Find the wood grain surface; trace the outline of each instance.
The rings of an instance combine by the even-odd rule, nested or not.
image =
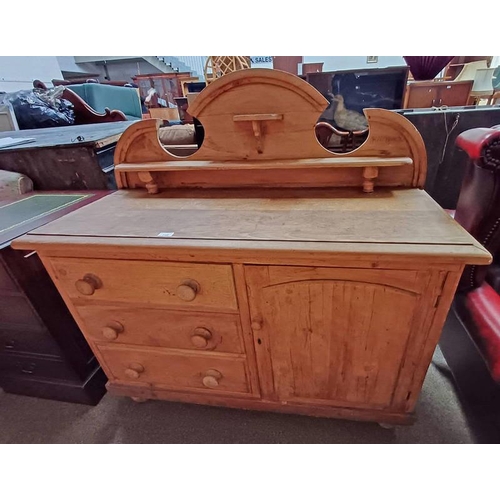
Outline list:
[[[212,191],[208,193],[182,190],[163,192],[153,198],[141,191],[119,191],[83,209],[34,231],[33,235],[107,237],[162,238],[167,246],[172,239],[244,240],[260,240],[264,248],[267,241],[291,241],[312,242],[331,242],[382,243],[466,245],[474,246],[476,242],[424,192],[419,190],[395,190],[381,189],[369,196],[352,189],[331,190],[282,190]],[[114,217],[102,217],[102,213],[112,213]]]
[[[391,159],[396,159],[390,174],[383,176],[376,173],[375,186],[394,185],[423,187],[426,175],[426,152],[422,139],[413,125],[405,118],[391,111],[380,109],[364,109],[371,132],[364,144],[354,151],[342,154],[333,153],[320,145],[315,134],[315,125],[328,102],[317,90],[301,79],[285,72],[262,69],[251,69],[233,73],[219,79],[202,91],[188,111],[202,123],[204,130],[204,140],[200,148],[188,158],[175,157],[163,147],[158,138],[158,124],[154,119],[136,123],[123,134],[115,152],[116,178],[119,187],[131,187],[132,174],[154,168],[157,183],[168,185],[169,172],[188,171],[191,183],[206,182],[209,187],[221,187],[221,177],[203,178],[203,172],[218,170],[245,170],[244,179],[248,185],[263,186],[256,171],[272,168],[283,170],[284,178],[300,167],[300,162],[309,168],[320,169],[349,166],[340,178],[336,171],[331,180],[333,185],[363,185],[363,180],[355,170],[366,160],[366,168],[374,162],[387,169]]]

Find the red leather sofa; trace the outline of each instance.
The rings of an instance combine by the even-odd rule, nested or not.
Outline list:
[[[451,370],[465,405],[474,411],[482,426],[489,426],[489,443],[496,435],[500,440],[500,125],[490,128],[477,128],[466,131],[458,136],[456,143],[470,158],[464,177],[454,218],[489,251],[495,257],[491,266],[466,266],[460,281],[452,310],[456,318],[450,318],[440,341],[441,350]]]

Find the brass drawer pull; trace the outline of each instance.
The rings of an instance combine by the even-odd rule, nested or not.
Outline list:
[[[219,382],[222,378],[222,374],[219,371],[211,369],[205,372],[202,382],[205,387],[210,388],[215,388],[219,386]]]
[[[77,280],[75,286],[78,292],[84,295],[88,296],[93,295],[95,291],[103,286],[101,279],[95,275],[89,273],[84,275],[83,279]]]
[[[108,340],[115,340],[117,339],[119,334],[121,334],[124,330],[124,328],[122,324],[116,321],[110,321],[106,326],[102,328],[101,332],[104,338]]]
[[[125,375],[130,378],[133,379],[138,379],[144,371],[144,366],[138,363],[131,363],[127,369],[125,371]]]
[[[208,346],[209,342],[212,338],[212,332],[206,328],[200,327],[194,328],[191,338],[191,343],[196,347],[202,349]]]
[[[181,300],[189,302],[194,300],[199,292],[200,288],[199,283],[191,279],[187,279],[182,284],[177,287],[176,294]]]

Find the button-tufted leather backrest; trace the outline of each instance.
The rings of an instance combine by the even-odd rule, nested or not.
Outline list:
[[[454,219],[458,222],[496,257],[500,254],[500,125],[490,128],[477,128],[466,131],[459,135],[455,144],[469,155],[470,161],[465,173]],[[484,280],[488,270],[488,266],[466,266],[459,285],[461,291],[473,289],[481,285]]]

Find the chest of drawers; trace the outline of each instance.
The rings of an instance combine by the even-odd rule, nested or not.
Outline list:
[[[107,193],[35,192],[16,196],[11,195],[0,197],[0,388],[11,393],[95,405],[105,393],[106,378],[90,348],[47,273],[36,252],[10,249],[10,242],[17,237],[105,196]]]
[[[138,399],[164,399],[241,408],[402,423],[411,421],[421,387],[464,264],[489,263],[490,255],[419,188],[425,180],[425,152],[420,136],[406,119],[387,110],[367,110],[371,128],[368,142],[352,154],[334,155],[314,141],[314,122],[327,102],[305,82],[284,73],[268,70],[249,70],[221,78],[201,93],[190,112],[202,121],[206,131],[205,142],[192,158],[177,159],[160,147],[154,120],[133,124],[120,139],[115,159],[118,184],[122,189],[100,201],[33,232],[13,243],[18,248],[35,248],[108,377],[108,391]]]

